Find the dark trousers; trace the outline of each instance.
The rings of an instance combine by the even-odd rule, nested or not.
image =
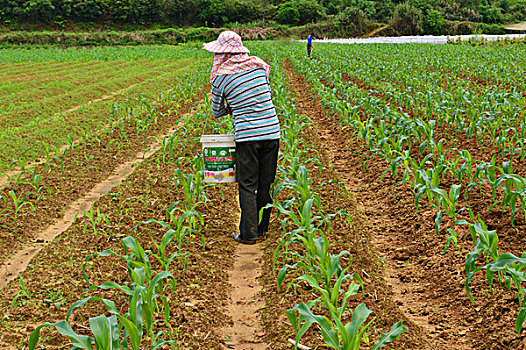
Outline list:
[[[311,55],[313,46],[311,45],[307,45],[307,52],[309,58]]]
[[[261,221],[259,222],[259,211],[268,204],[272,203],[272,199],[270,195],[270,186],[274,182],[276,173],[279,144],[279,140],[272,140],[236,142],[236,177],[239,189],[239,199],[241,210],[241,218],[239,228],[240,234],[240,238],[247,240],[254,239],[268,231],[271,209],[264,209]]]

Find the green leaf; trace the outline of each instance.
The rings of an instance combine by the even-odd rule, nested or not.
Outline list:
[[[440,230],[442,215],[442,211],[438,211],[438,212],[435,219],[435,231],[438,237],[439,236],[440,238],[439,228]]]
[[[131,289],[127,286],[122,286],[114,282],[106,282],[102,284],[97,287],[100,288],[104,290],[106,290],[114,288],[118,289],[124,292],[125,294],[130,295],[133,293],[133,290]]]
[[[47,323],[43,325],[43,326],[47,325],[54,326],[61,335],[68,337],[71,342],[71,344],[75,347],[82,349],[92,350],[92,345],[91,338],[87,336],[81,335],[76,334],[71,327],[66,321],[60,321],[56,323]],[[36,329],[32,334],[41,328],[41,326]],[[29,349],[34,349],[34,347],[32,348]],[[38,342],[38,337],[37,340]]]
[[[296,307],[286,311],[287,318],[288,318],[296,333],[296,340],[295,345],[297,346],[301,338],[304,334],[310,327],[313,323],[311,322],[304,321],[300,313],[299,318],[299,324],[301,325],[298,329],[298,316],[296,316],[296,311],[297,311]],[[302,326],[301,324],[303,322]]]
[[[148,303],[144,303],[140,306],[142,306],[142,314],[143,320],[146,330],[148,333],[152,330],[154,317],[153,312],[149,306]]]
[[[103,315],[88,319],[89,320],[90,327],[95,339],[95,342],[98,349],[111,349],[112,337],[112,331],[110,323],[107,317]]]
[[[151,347],[151,350],[154,350],[162,348],[163,346],[167,344],[176,345],[176,342],[173,340],[161,340],[157,342]]]
[[[359,332],[359,329],[366,320],[368,316],[373,312],[366,307],[365,303],[360,303],[355,309],[352,315],[351,322],[345,326],[346,332],[349,338],[350,339],[354,339],[353,343],[357,341],[356,336]]]
[[[303,280],[305,281],[313,288],[320,290],[321,288],[318,281],[313,277],[309,275],[304,275],[299,277],[298,276],[298,280]]]
[[[295,310],[293,307],[292,309],[290,309],[286,310],[286,315],[293,328],[297,333],[298,329],[298,322]]]
[[[169,300],[166,296],[162,295],[161,298],[163,306],[164,316],[165,314],[165,320],[169,322],[171,314],[170,309],[170,304]]]
[[[140,346],[141,338],[139,331],[133,322],[124,317],[120,315],[116,315],[120,322],[125,328],[128,334],[132,348],[134,350],[140,350]]]
[[[69,309],[66,317],[66,321],[68,321],[71,314],[74,309],[82,306],[88,302],[93,300],[102,302],[106,307],[107,311],[113,314],[117,314],[118,312],[115,303],[112,301],[107,299],[103,299],[98,297],[88,297],[88,298],[74,302]]]
[[[279,292],[286,276],[287,271],[289,268],[293,268],[297,265],[291,265],[287,264],[281,268],[278,274],[277,279],[277,291]]]
[[[408,330],[408,328],[402,324],[402,321],[398,322],[392,326],[389,332],[383,334],[379,340],[373,345],[372,350],[376,350],[379,349],[384,346],[388,343],[394,340],[400,335],[404,332]]]
[[[297,309],[300,315],[306,322],[311,323],[315,323],[319,324],[321,329],[324,340],[328,345],[334,348],[339,348],[339,339],[337,333],[333,329],[333,327],[329,320],[324,316],[320,316],[313,314],[308,305],[304,303],[301,303],[293,308]]]
[[[144,266],[143,266],[139,268],[134,268],[131,272],[131,278],[136,285],[144,286],[146,279],[146,272]]]

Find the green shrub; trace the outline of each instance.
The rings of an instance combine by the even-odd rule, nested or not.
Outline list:
[[[391,26],[402,35],[418,35],[422,30],[422,12],[419,10],[413,7],[407,2],[398,5],[395,9],[391,23]]]
[[[423,22],[424,26],[424,33],[426,34],[439,35],[443,33],[445,26],[445,21],[444,17],[441,12],[433,9],[427,11],[427,13],[424,18]]]
[[[286,24],[290,24],[294,25],[299,23],[300,19],[300,14],[294,3],[289,1],[282,4],[279,9],[277,14],[277,18],[280,23]]]
[[[474,27],[472,23],[467,21],[462,21],[464,22],[457,22],[453,27],[453,34],[456,35],[465,35],[474,33]]]
[[[347,36],[361,36],[365,34],[369,23],[364,12],[360,9],[347,7],[340,15],[338,18],[339,22],[343,27],[344,31]]]

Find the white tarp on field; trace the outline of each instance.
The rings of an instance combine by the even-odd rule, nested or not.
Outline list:
[[[450,41],[456,41],[460,38],[462,40],[467,40],[471,38],[483,38],[490,41],[498,40],[502,40],[506,38],[512,39],[517,38],[522,38],[526,37],[526,34],[516,34],[494,35],[487,35],[482,34],[478,35],[469,35],[447,36],[411,36],[389,37],[356,38],[342,39],[318,39],[314,42],[329,43],[340,43],[344,44],[361,43],[385,43],[394,44],[417,43],[444,44]]]

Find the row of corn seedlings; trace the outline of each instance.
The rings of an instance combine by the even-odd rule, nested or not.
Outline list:
[[[346,256],[352,259],[347,249],[334,255],[331,251],[328,237],[331,230],[331,218],[336,216],[347,217],[346,212],[324,213],[321,206],[321,198],[317,192],[325,183],[314,186],[306,164],[310,162],[320,164],[319,158],[308,158],[309,148],[305,139],[300,137],[311,121],[308,117],[300,115],[295,106],[293,98],[287,90],[286,79],[281,69],[280,58],[269,51],[263,51],[263,57],[272,57],[272,79],[273,99],[282,121],[282,148],[279,167],[281,175],[273,190],[274,198],[286,196],[286,200],[273,204],[282,220],[283,235],[280,239],[274,254],[273,267],[282,262],[288,262],[276,273],[278,292],[282,288],[286,275],[293,271],[296,276],[288,285],[293,288],[304,281],[317,292],[317,298],[296,305],[287,311],[287,316],[296,334],[295,349],[304,334],[312,325],[317,324],[320,328],[325,345],[335,349],[359,349],[363,340],[367,339],[366,332],[374,319],[364,324],[372,312],[362,303],[353,310],[349,310],[347,306],[351,297],[357,294],[363,283],[359,275],[351,272],[352,264],[343,267],[340,258]],[[372,346],[377,350],[395,339],[408,328],[398,322]],[[317,308],[321,308],[321,314],[315,314]],[[344,323],[351,314],[351,321]]]
[[[32,80],[18,82],[19,89],[10,94],[8,90],[3,90],[0,98],[0,102],[12,99],[15,103],[14,113],[10,115],[6,113],[3,117],[7,119],[3,125],[4,129],[3,137],[15,134],[24,129],[26,125],[32,121],[35,114],[40,114],[39,124],[46,125],[70,108],[76,105],[84,105],[100,91],[112,91],[124,89],[138,81],[138,76],[151,76],[158,72],[158,65],[150,62],[139,65],[126,62],[120,62],[112,65],[99,63],[102,67],[91,65],[71,65],[68,74],[54,73],[43,78],[36,73],[32,76]],[[33,64],[29,63],[24,65],[29,71]],[[112,77],[118,79],[101,79],[100,77]],[[42,90],[37,87],[45,85],[46,89]],[[35,86],[31,82],[39,85]]]
[[[481,184],[488,183],[492,189],[494,206],[501,204],[503,209],[510,206],[511,212],[510,218],[513,224],[516,213],[519,209],[517,203],[521,202],[523,211],[526,210],[524,188],[524,178],[514,173],[511,161],[504,161],[501,168],[497,165],[495,156],[490,162],[474,161],[469,151],[446,147],[447,142],[445,138],[436,140],[434,133],[436,121],[432,120],[428,121],[415,117],[411,117],[392,109],[387,105],[382,108],[375,108],[371,105],[365,105],[367,112],[366,119],[362,121],[356,107],[350,102],[345,102],[352,98],[357,98],[352,94],[356,91],[353,86],[347,86],[348,90],[341,94],[337,92],[331,94],[336,88],[331,90],[319,83],[318,97],[325,94],[324,99],[326,110],[344,117],[343,123],[352,124],[356,130],[356,134],[365,142],[366,153],[381,153],[388,163],[388,168],[396,179],[399,167],[407,164],[402,182],[410,181],[407,176],[410,172],[415,179],[415,202],[417,207],[422,194],[427,194],[431,198],[429,191],[433,188],[438,188],[440,184],[440,178],[449,175],[456,181],[467,180],[465,197],[467,201],[469,191],[476,187],[481,188]],[[455,204],[459,191],[454,190],[455,198],[448,198],[441,190],[432,197],[440,196],[446,200],[447,209],[453,209],[450,204]],[[413,145],[418,147],[418,155],[416,159],[411,155]],[[497,200],[496,195],[498,189],[502,190],[504,200]],[[454,210],[449,210],[452,219]],[[332,70],[333,75],[338,70]],[[450,203],[446,199],[451,199]]]
[[[195,113],[181,117],[181,130],[176,132],[178,142],[173,141],[169,148],[161,147],[159,161],[176,165],[172,179],[173,186],[181,199],[167,206],[164,220],[152,219],[139,223],[133,230],[132,235],[121,240],[123,253],[109,250],[89,255],[83,264],[82,271],[87,287],[85,294],[97,294],[97,291],[116,290],[123,293],[128,302],[124,311],[117,309],[115,302],[95,296],[86,297],[72,304],[68,312],[65,320],[53,323],[45,323],[37,327],[31,334],[29,341],[29,348],[34,349],[39,341],[40,331],[43,327],[53,327],[62,335],[68,337],[73,347],[81,349],[122,349],[157,349],[169,346],[173,349],[179,348],[174,339],[176,332],[170,312],[170,296],[178,282],[170,271],[174,263],[182,263],[186,271],[188,253],[184,251],[183,244],[187,235],[201,235],[204,250],[206,242],[202,230],[204,222],[200,209],[208,200],[206,196],[204,179],[202,173],[202,161],[200,157],[176,156],[187,152],[183,143],[195,143],[209,115],[209,102],[205,97],[204,106],[199,107]],[[91,283],[87,267],[92,259],[108,257],[113,256],[123,260],[126,264],[128,279],[125,283],[107,282],[97,285]],[[103,303],[107,313],[89,319],[89,335],[82,335],[75,332],[68,320],[74,310],[92,301]],[[153,239],[151,243],[155,249],[146,249],[134,238],[141,226],[154,224],[160,226],[166,231],[159,242]],[[221,122],[213,123],[212,127],[221,129],[229,126]],[[152,256],[161,270],[155,271],[150,262]],[[91,226],[92,221],[88,221],[85,227]],[[103,215],[97,210],[97,216]]]
[[[427,71],[420,72],[426,62],[417,62],[422,65],[415,67],[415,62],[419,57],[410,57],[401,67],[371,66],[368,61],[352,56],[358,54],[352,49],[329,46],[321,48],[327,55],[322,62],[310,62],[310,68],[335,90],[346,96],[345,91],[352,89],[352,111],[356,111],[361,106],[371,114],[376,113],[376,109],[402,109],[414,117],[428,121],[433,120],[436,127],[445,126],[454,130],[455,135],[461,134],[480,142],[481,146],[491,144],[499,150],[498,155],[500,159],[516,157],[523,159],[526,155],[524,145],[524,118],[523,113],[525,101],[521,92],[514,87],[511,91],[502,91],[492,85],[484,86],[482,91],[474,91],[472,86],[464,87],[458,81],[450,85],[459,89],[452,91],[446,91],[436,83],[437,78]],[[349,82],[349,75],[353,75],[360,85],[364,85],[366,89],[355,89],[353,81]],[[344,99],[339,107],[346,108],[345,101],[350,102]],[[386,64],[396,62],[390,60]],[[350,64],[357,65],[352,68]]]
[[[304,72],[316,98],[322,103],[326,113],[333,116],[342,124],[352,126],[355,131],[355,137],[363,141],[365,168],[368,158],[373,154],[378,155],[386,160],[387,169],[381,177],[390,171],[397,184],[407,183],[412,186],[415,197],[415,207],[417,211],[421,201],[426,199],[436,211],[435,230],[439,234],[443,216],[447,215],[450,224],[446,231],[447,236],[444,253],[451,242],[458,243],[456,225],[468,225],[473,239],[473,250],[466,258],[466,290],[470,296],[469,283],[476,272],[485,270],[487,283],[491,286],[495,278],[511,290],[515,287],[521,308],[516,324],[516,329],[519,333],[526,318],[526,309],[523,304],[525,294],[520,283],[526,279],[524,253],[520,258],[508,253],[502,254],[497,245],[498,239],[496,233],[488,230],[482,219],[475,217],[469,202],[469,192],[477,187],[482,193],[488,186],[491,190],[493,203],[489,209],[499,205],[504,210],[509,207],[511,224],[514,225],[515,215],[521,209],[526,215],[526,179],[514,172],[511,160],[502,162],[502,167],[498,164],[495,156],[488,162],[474,160],[468,150],[446,147],[447,142],[446,138],[437,139],[434,133],[436,121],[409,115],[392,108],[384,101],[362,91],[355,85],[334,80],[334,86],[328,87],[320,81],[320,76],[329,79],[340,74],[338,69],[320,69],[317,62],[297,60],[295,64],[298,71]],[[475,267],[475,261],[481,255],[486,258],[487,264],[480,267]],[[449,189],[443,189],[447,175],[453,182]],[[509,146],[508,127],[504,132],[503,143]],[[466,212],[470,221],[460,218],[462,212]],[[525,155],[522,150],[517,154],[522,159]],[[510,158],[517,153],[510,151]],[[467,132],[467,136],[475,137]]]
[[[75,162],[75,170],[83,172],[98,171],[93,161],[95,155],[88,152],[87,146],[95,144],[107,151],[119,153],[131,146],[132,142],[128,135],[129,127],[134,127],[136,136],[148,133],[150,128],[174,113],[184,102],[194,98],[199,89],[197,82],[205,73],[202,69],[196,74],[185,74],[174,81],[175,86],[168,94],[159,96],[158,101],[151,101],[142,96],[119,103],[114,104],[111,115],[101,122],[100,127],[93,130],[81,130],[82,137],[74,140],[70,135],[66,144],[46,142],[44,139],[33,146],[39,149],[44,162],[42,168],[28,168],[25,163],[13,160],[12,164],[19,163],[21,171],[13,175],[5,174],[11,181],[10,188],[0,194],[0,218],[4,218],[0,223],[3,227],[8,227],[6,220],[12,221],[16,233],[21,218],[35,212],[35,206],[41,199],[52,195],[52,189],[44,183],[42,175],[36,173],[37,169],[41,170],[44,174],[56,169],[64,174],[65,163]],[[180,143],[175,141],[176,134],[170,136],[172,140],[171,150]]]
[[[526,102],[519,86],[524,82],[514,80],[509,82],[502,88],[500,80],[523,68],[509,58],[504,62],[501,57],[493,57],[477,64],[481,67],[492,67],[486,70],[494,73],[492,64],[501,64],[502,70],[508,70],[497,80],[483,76],[488,74],[483,70],[476,74],[477,80],[462,79],[452,74],[445,74],[436,68],[452,67],[451,61],[457,61],[458,57],[449,57],[445,55],[449,47],[430,50],[424,46],[376,48],[372,51],[365,48],[357,48],[341,45],[320,47],[321,54],[328,54],[318,68],[322,70],[328,65],[373,89],[372,93],[387,99],[395,106],[401,106],[415,115],[428,120],[435,119],[438,126],[445,125],[456,129],[457,133],[465,133],[467,137],[483,140],[500,148],[503,143],[498,141],[505,135],[509,138],[510,146],[514,148],[514,141],[520,140],[521,126],[523,118],[522,111]],[[461,76],[473,74],[465,71],[469,62],[462,62],[456,73]],[[341,85],[344,77],[336,72],[331,75],[331,82]],[[362,56],[377,56],[376,64],[371,64],[371,60],[364,59]],[[407,55],[408,51],[414,51],[414,55]],[[443,61],[449,61],[448,64],[440,66]],[[524,150],[516,150],[524,155]],[[501,148],[502,153],[509,152]],[[520,55],[525,52],[516,52]]]
[[[33,146],[37,140],[55,140],[64,143],[68,134],[73,134],[75,138],[80,137],[76,129],[96,129],[103,116],[107,115],[107,110],[112,108],[112,103],[124,100],[131,100],[141,94],[149,100],[155,100],[158,93],[167,90],[172,86],[174,77],[198,68],[203,61],[188,58],[175,61],[157,60],[152,62],[144,61],[137,65],[126,62],[116,62],[111,65],[115,69],[108,73],[116,79],[105,79],[103,84],[97,81],[97,75],[90,75],[89,68],[97,65],[76,64],[70,63],[74,71],[76,67],[86,67],[87,73],[80,76],[73,83],[75,88],[69,88],[69,83],[65,82],[55,81],[56,86],[50,82],[50,89],[33,91],[33,99],[25,100],[25,94],[15,96],[16,101],[24,104],[28,104],[28,108],[11,115],[0,115],[0,139],[10,146],[0,152],[0,168],[5,169],[9,168],[8,159],[14,158],[20,161],[34,160],[39,157],[39,151]],[[100,97],[101,91],[114,91],[109,95]],[[90,83],[86,85],[81,83],[86,75]],[[33,66],[30,62],[24,65],[28,71]],[[45,81],[45,77],[37,76],[36,79]],[[0,99],[4,98],[6,94],[0,94]],[[110,66],[105,62],[102,66]],[[36,78],[32,76],[30,81]],[[166,91],[163,96],[167,96]]]

